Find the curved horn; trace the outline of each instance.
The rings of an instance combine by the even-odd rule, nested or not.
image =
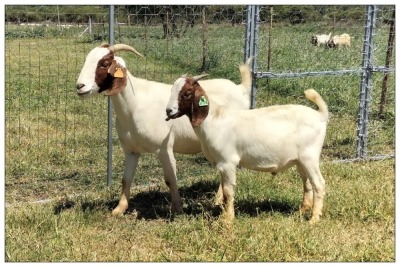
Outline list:
[[[119,51],[130,51],[143,58],[145,57],[139,53],[136,49],[128,45],[124,44],[114,44],[109,46],[108,49],[114,53],[118,52]]]
[[[200,79],[209,75],[210,74],[204,74],[200,75],[194,76],[192,78],[196,81],[200,80]]]

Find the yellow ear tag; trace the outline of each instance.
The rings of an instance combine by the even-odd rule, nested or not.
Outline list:
[[[122,72],[121,68],[116,68],[116,70],[114,74],[114,77],[119,78],[123,78],[124,77],[123,70]]]

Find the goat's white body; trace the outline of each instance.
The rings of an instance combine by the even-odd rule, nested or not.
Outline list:
[[[127,80],[126,87],[118,94],[110,96],[116,116],[116,128],[125,156],[125,168],[122,183],[122,194],[118,206],[113,210],[113,214],[122,214],[127,210],[130,193],[130,188],[134,173],[141,153],[153,153],[157,155],[161,163],[164,173],[164,178],[170,190],[172,203],[172,210],[178,212],[182,209],[180,197],[176,182],[176,163],[173,153],[193,154],[201,152],[201,145],[188,120],[184,118],[165,121],[165,109],[171,94],[171,85],[137,78],[127,71]],[[223,106],[228,104],[239,109],[248,109],[250,105],[250,94],[251,76],[249,66],[241,65],[240,70],[242,77],[242,84],[236,84],[229,80],[223,79],[203,80],[201,84],[213,100]],[[98,65],[96,61],[110,53],[106,48],[95,48],[89,53],[77,82],[78,93],[83,99],[98,92],[99,87],[95,82],[95,75],[93,70]],[[121,57],[114,57],[119,65],[125,68],[125,63]]]
[[[203,152],[209,161],[214,163],[227,162],[247,168],[260,171],[277,172],[284,170],[294,165],[299,158],[307,153],[319,155],[321,150],[325,135],[326,125],[326,121],[321,120],[321,115],[316,111],[310,108],[299,105],[285,105],[283,106],[274,106],[252,110],[220,110],[218,116],[210,114],[199,127],[194,128],[195,132],[201,141]]]
[[[201,141],[203,153],[210,162],[215,163],[222,174],[221,188],[219,190],[217,203],[226,199],[226,212],[230,219],[234,217],[233,201],[234,189],[236,185],[236,177],[235,170],[238,165],[252,170],[276,173],[285,170],[293,165],[297,165],[304,184],[304,197],[302,207],[302,211],[313,208],[311,223],[318,221],[322,212],[322,202],[325,191],[325,182],[319,170],[319,159],[325,136],[327,123],[327,116],[311,108],[299,105],[283,105],[251,110],[214,109],[207,117],[200,126],[193,129]]]

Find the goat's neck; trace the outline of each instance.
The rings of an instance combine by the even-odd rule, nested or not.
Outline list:
[[[133,80],[133,76],[128,72],[127,77],[128,81],[126,87],[119,93],[117,95],[111,96],[112,105],[117,117],[120,118],[133,116],[135,107],[136,106],[135,99],[135,92]]]
[[[225,112],[225,108],[221,107],[216,107],[212,105],[210,105],[210,109],[208,115],[204,120],[199,126],[193,128],[196,134],[200,139],[204,140],[208,140],[212,136],[216,134],[212,132],[218,131],[220,131],[216,129],[220,129],[222,128],[218,128],[223,126],[225,122],[225,118],[224,114]]]

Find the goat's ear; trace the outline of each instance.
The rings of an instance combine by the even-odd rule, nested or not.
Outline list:
[[[119,64],[116,60],[113,60],[111,65],[110,66],[108,70],[108,73],[115,78],[124,78],[125,76],[123,71],[122,70],[124,67]]]
[[[111,96],[115,95],[119,93],[126,87],[127,83],[127,72],[126,68],[122,66],[114,60],[113,60],[111,65],[108,70],[109,74],[114,77],[110,91],[106,93],[107,96]]]
[[[196,85],[196,90],[195,90],[193,103],[191,123],[193,127],[197,127],[198,126],[204,121],[208,114],[209,110],[209,101],[207,96],[202,88],[197,84]]]

